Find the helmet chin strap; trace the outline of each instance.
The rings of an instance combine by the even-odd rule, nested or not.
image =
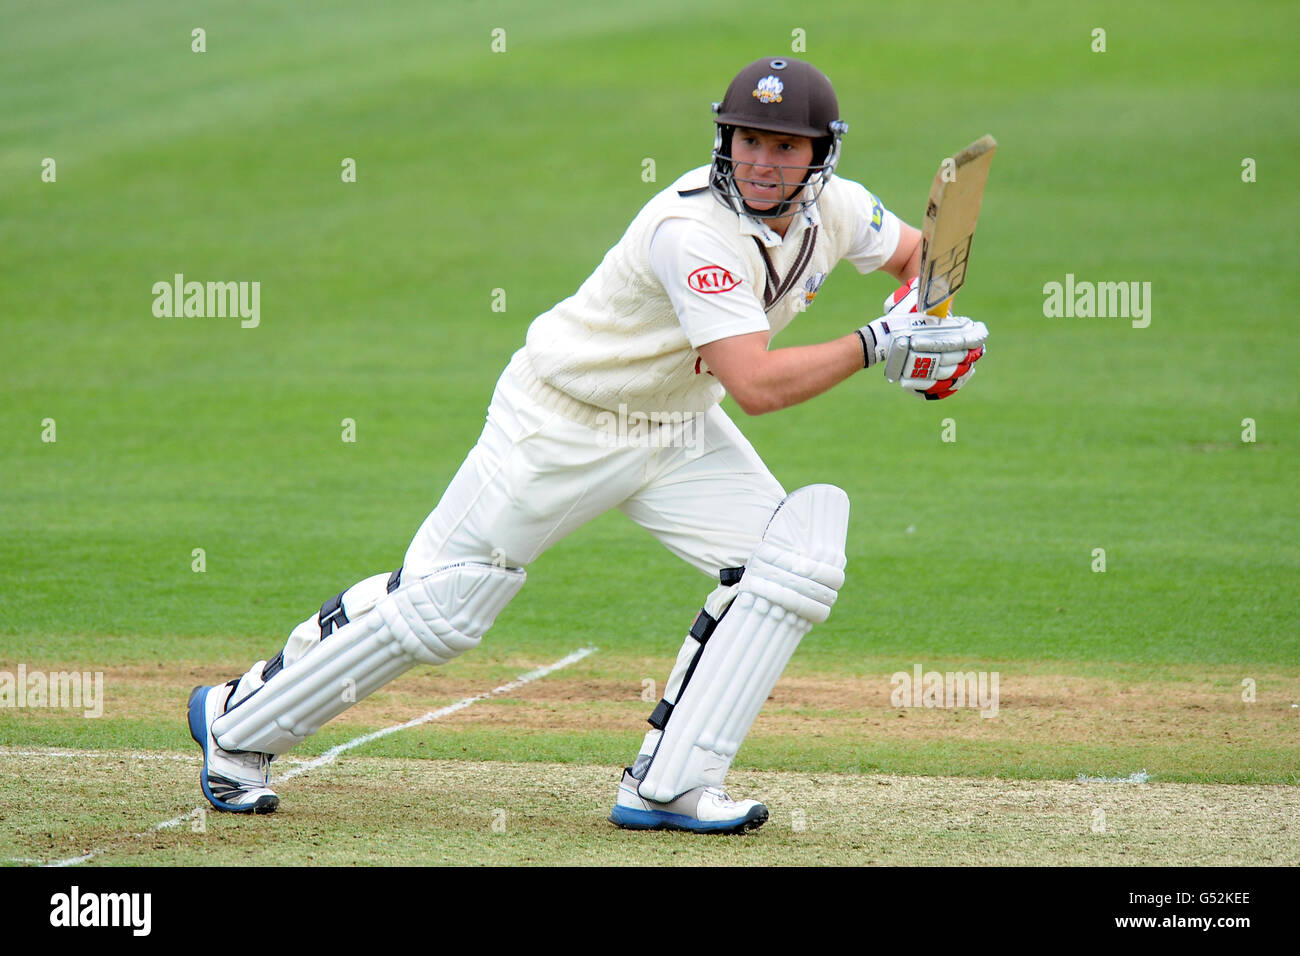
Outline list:
[[[769,210],[760,210],[753,207],[740,192],[734,172],[734,161],[727,157],[727,161],[731,166],[725,175],[731,190],[745,214],[761,220],[770,219],[779,219],[796,214],[815,201],[815,197],[807,201],[800,199],[814,173],[820,172],[825,173],[825,166],[816,166],[807,168],[797,190],[787,198],[782,199]],[[783,192],[786,184],[782,177],[781,186]],[[743,180],[749,182],[753,180]]]
[[[741,205],[746,214],[752,217],[760,219],[780,219],[792,214],[791,208],[796,204],[798,193],[786,200],[783,200],[770,210],[758,210],[742,199]]]
[[[789,198],[785,198],[778,202],[771,210],[758,210],[752,207],[747,200],[741,197],[741,205],[746,214],[759,219],[779,219],[799,212],[803,208],[799,198],[814,170],[809,169],[800,183],[799,188]],[[727,174],[731,177],[733,185],[735,184],[734,169]],[[737,197],[741,195],[737,185],[736,190]],[[783,179],[781,184],[784,189],[785,184]]]
[[[761,220],[772,219],[780,219],[798,212],[802,207],[802,202],[799,198],[807,181],[809,173],[801,183],[799,190],[789,197],[779,201],[771,209],[761,210],[751,206],[748,200],[741,194],[734,175],[734,170],[729,170],[725,175],[732,198],[737,201],[741,211],[748,216]]]

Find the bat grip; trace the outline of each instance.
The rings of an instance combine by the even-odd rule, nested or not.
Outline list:
[[[942,318],[946,318],[950,313],[953,299],[950,295],[950,297],[927,311],[926,315]]]

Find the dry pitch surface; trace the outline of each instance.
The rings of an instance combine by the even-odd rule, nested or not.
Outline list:
[[[283,809],[270,817],[237,817],[176,808],[194,794],[197,758],[167,754],[9,752],[0,756],[0,772],[11,782],[4,799],[4,859],[11,864],[65,861],[96,865],[302,864],[673,865],[1296,865],[1300,795],[1294,787],[1002,780],[738,771],[730,778],[736,792],[762,794],[774,813],[766,828],[744,837],[702,837],[665,833],[626,833],[605,822],[617,778],[609,767],[344,757],[282,786]]]
[[[728,780],[734,793],[765,799],[773,819],[758,833],[732,838],[621,832],[605,821],[618,779],[615,765],[374,756],[359,748],[325,764],[296,754],[276,764],[282,808],[269,818],[206,813],[199,807],[196,752],[8,746],[0,755],[0,861],[12,865],[61,862],[83,865],[477,864],[800,865],[1300,865],[1300,788],[1291,785],[1174,783],[1162,778],[1162,754],[1176,767],[1194,755],[1178,756],[1181,742],[1196,741],[1210,760],[1240,752],[1247,765],[1294,727],[1294,709],[1285,703],[1244,706],[1228,673],[1189,682],[1180,673],[1149,681],[1038,673],[1004,676],[999,716],[985,721],[974,711],[891,708],[887,683],[790,675],[779,683],[752,734],[750,753],[777,754],[845,739],[866,752],[887,742],[925,754],[935,741],[980,742],[1015,754],[1070,747],[1090,738],[1150,759],[1151,777],[1017,780],[966,771],[965,776],[736,769]],[[627,734],[645,716],[637,685],[557,674],[386,739],[398,748],[458,740],[473,758],[473,741],[551,731]],[[486,688],[447,671],[409,674],[330,725],[346,740],[375,727],[389,727]],[[176,687],[188,687],[189,667],[131,668],[110,675],[112,717],[179,723]],[[1294,677],[1278,675],[1268,682],[1287,700],[1298,690]],[[28,711],[25,719],[76,721],[75,717]]]

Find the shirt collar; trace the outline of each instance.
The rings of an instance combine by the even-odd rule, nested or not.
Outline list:
[[[760,240],[767,249],[782,245],[783,238],[757,218],[742,214],[739,217],[739,231],[743,234],[754,236]],[[805,208],[793,219],[785,237],[786,241],[796,239],[804,229],[812,225],[820,225],[820,215],[815,202]]]

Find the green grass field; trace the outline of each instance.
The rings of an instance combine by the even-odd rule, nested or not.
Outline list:
[[[102,671],[103,716],[69,708],[0,706],[0,862],[19,864],[81,858],[89,864],[467,863],[759,863],[1298,864],[1300,794],[1300,512],[1295,503],[1300,407],[1287,335],[1296,328],[1300,22],[1291,3],[937,4],[924,36],[914,8],[860,3],[573,3],[205,4],[21,2],[0,12],[0,653],[0,704],[6,672]],[[803,39],[808,57],[834,80],[849,131],[840,168],[916,226],[938,161],[987,131],[1000,141],[960,310],[989,324],[991,345],[975,382],[951,402],[919,403],[867,373],[804,405],[758,419],[726,406],[785,487],[833,482],[853,499],[848,578],[831,619],[803,643],[736,760],[735,792],[767,800],[773,823],[741,841],[618,832],[603,820],[652,704],[709,582],[613,513],[546,552],[480,649],[442,669],[418,668],[327,726],[294,761],[484,692],[586,646],[597,652],[528,685],[355,749],[283,782],[281,811],[265,819],[198,816],[197,755],[182,718],[190,687],[228,678],[279,649],[289,629],[342,587],[394,566],[478,434],[494,381],[535,315],[574,291],[655,191],[709,158],[712,102],[741,65]],[[894,281],[841,266],[776,346],[836,338],[876,316]],[[179,273],[190,279],[260,281],[260,320],[154,317],[152,285]],[[998,673],[999,712],[893,706],[891,674],[913,669]],[[1044,315],[1045,283],[1150,282],[1150,323]]]

